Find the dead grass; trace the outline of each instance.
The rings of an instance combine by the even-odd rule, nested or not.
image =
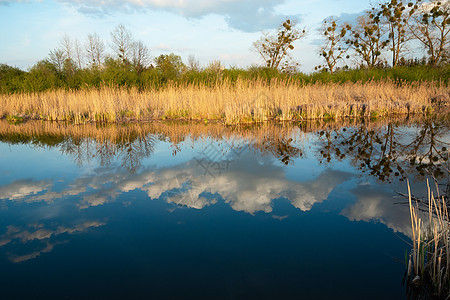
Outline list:
[[[141,121],[158,119],[211,120],[219,120],[229,124],[257,122],[272,120],[336,119],[354,116],[383,116],[395,114],[406,114],[421,113],[431,110],[431,99],[441,96],[448,98],[447,88],[436,83],[429,82],[396,84],[390,81],[382,81],[362,83],[330,84],[317,83],[303,86],[283,81],[274,81],[269,84],[262,81],[247,81],[239,80],[234,84],[223,82],[212,88],[192,85],[184,86],[172,86],[159,90],[140,92],[135,89],[118,89],[106,87],[76,91],[57,90],[36,94],[22,94],[0,95],[0,117],[14,116],[45,120],[64,120],[78,123],[91,122],[121,122],[133,120]]]

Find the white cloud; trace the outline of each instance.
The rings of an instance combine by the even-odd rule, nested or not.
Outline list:
[[[409,207],[405,205],[395,204],[392,192],[392,186],[389,190],[385,190],[377,186],[362,184],[352,190],[352,194],[356,196],[357,201],[352,205],[346,208],[340,213],[352,221],[378,222],[382,223],[396,232],[400,232],[410,237],[412,236],[409,209]]]
[[[200,0],[170,0],[166,1],[156,0],[128,0],[124,1],[112,0],[59,0],[60,3],[77,6],[81,13],[98,15],[101,14],[108,14],[116,10],[132,12],[139,10],[159,10],[166,11],[189,18],[201,18],[205,16],[213,14],[223,16],[230,27],[247,32],[252,32],[277,27],[286,17],[295,18],[295,16],[287,16],[276,12],[275,8],[284,2],[275,0],[246,0],[242,1],[236,0],[218,0],[214,1]]]
[[[7,185],[0,187],[0,199],[16,200],[25,198],[31,195],[35,195],[42,192],[52,185],[51,184],[50,181],[45,181],[47,180],[35,182],[30,179],[26,179],[24,180],[19,180]]]

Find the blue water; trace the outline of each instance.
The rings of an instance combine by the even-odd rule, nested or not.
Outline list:
[[[406,298],[406,288],[403,284],[405,251],[409,251],[409,211],[397,191],[406,192],[406,183],[394,175],[383,181],[360,166],[360,161],[350,155],[325,162],[319,151],[324,150],[324,141],[319,132],[310,132],[300,142],[294,138],[292,145],[302,150],[302,155],[293,155],[287,163],[274,153],[255,150],[246,139],[239,138],[233,147],[228,138],[185,139],[174,155],[172,143],[161,139],[152,144],[152,151],[139,157],[136,169],[124,162],[123,153],[115,153],[106,164],[98,158],[98,141],[84,139],[79,151],[76,155],[63,150],[63,144],[50,146],[0,141],[0,299],[399,299]],[[411,172],[406,175],[415,183],[417,193],[423,193],[425,178]],[[414,134],[420,129],[400,126],[401,139],[407,139],[406,134]],[[449,138],[446,128],[440,142],[445,144]],[[89,158],[80,160],[79,154]]]

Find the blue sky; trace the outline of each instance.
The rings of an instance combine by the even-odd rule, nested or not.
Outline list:
[[[0,62],[25,69],[47,56],[49,51],[57,47],[63,35],[67,35],[84,43],[88,34],[97,33],[107,44],[110,39],[110,33],[119,24],[123,24],[133,35],[136,40],[142,40],[149,49],[152,57],[173,52],[186,60],[189,55],[195,55],[203,66],[214,60],[219,60],[226,66],[244,67],[262,63],[257,54],[251,50],[252,43],[260,37],[262,30],[270,30],[275,28],[287,17],[298,20],[300,27],[307,27],[308,37],[296,43],[293,57],[300,62],[302,71],[308,72],[321,63],[315,43],[318,37],[317,29],[322,19],[332,15],[350,17],[370,8],[370,0],[242,0],[220,0],[214,1],[200,0],[21,0],[0,0],[0,35],[2,39],[0,46]]]

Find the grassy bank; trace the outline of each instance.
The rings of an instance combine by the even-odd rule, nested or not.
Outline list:
[[[238,79],[234,81],[222,81],[210,87],[205,85],[191,84],[182,85],[173,84],[163,88],[142,91],[136,88],[114,88],[107,86],[96,88],[73,90],[60,89],[37,93],[0,94],[0,117],[12,119],[23,118],[72,121],[77,123],[88,122],[109,122],[140,121],[168,119],[201,120],[217,120],[230,124],[276,120],[284,121],[314,119],[337,119],[347,117],[377,117],[395,114],[413,114],[430,112],[438,106],[445,106],[448,102],[449,95],[447,86],[441,83],[427,82],[398,83],[390,80],[362,82],[298,84],[290,80],[248,80]]]

